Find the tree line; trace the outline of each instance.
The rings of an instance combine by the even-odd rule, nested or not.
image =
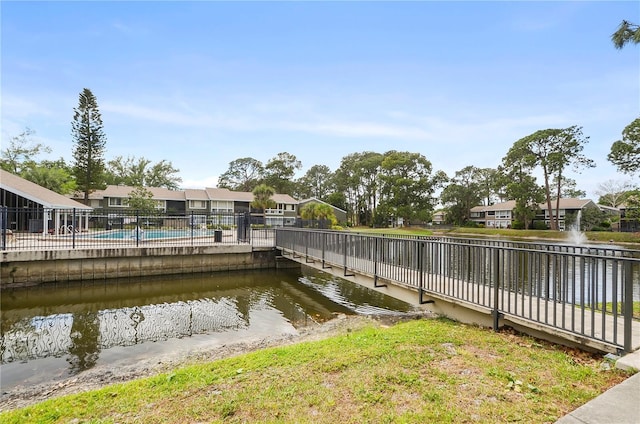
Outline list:
[[[515,225],[526,228],[536,215],[539,203],[546,203],[552,214],[551,229],[559,228],[559,199],[568,197],[583,198],[587,193],[577,188],[576,181],[565,176],[568,170],[578,171],[596,164],[582,153],[589,138],[584,136],[580,127],[574,126],[568,128],[539,130],[515,142],[506,154],[497,168],[480,168],[467,165],[450,177],[441,171],[434,171],[431,163],[420,153],[391,151],[380,153],[368,151],[349,154],[342,159],[338,168],[333,172],[325,165],[314,165],[299,179],[292,181],[291,177],[301,164],[291,153],[280,153],[264,165],[256,158],[246,157],[230,162],[228,170],[220,177],[218,185],[233,190],[252,191],[257,185],[266,184],[277,188],[277,192],[286,193],[298,198],[317,198],[347,211],[349,223],[354,225],[385,226],[399,218],[404,222],[429,221],[435,207],[439,202],[446,209],[448,223],[463,225],[471,220],[470,212],[474,206],[491,204],[515,199]],[[600,186],[600,203],[615,207],[637,195],[637,189],[629,182],[607,182]],[[640,126],[640,119],[636,119],[623,132],[623,140],[616,141],[612,146],[635,144],[640,146],[640,139],[632,128]],[[632,174],[640,169],[637,165],[618,167],[621,172]],[[542,184],[538,184],[533,174],[537,170],[541,171],[543,178]],[[627,155],[624,163],[629,163],[633,155]],[[434,194],[441,189],[439,197]]]

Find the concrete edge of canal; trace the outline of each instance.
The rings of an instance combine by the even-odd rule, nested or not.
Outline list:
[[[113,249],[95,248],[68,250],[26,251],[3,251],[0,266],[0,288],[4,289],[53,282],[123,278],[177,274],[277,268],[285,268],[300,265],[279,259],[279,252],[273,248],[256,248],[249,245],[221,245],[190,247],[178,246],[114,248]]]

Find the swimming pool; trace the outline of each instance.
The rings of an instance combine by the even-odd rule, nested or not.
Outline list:
[[[139,229],[138,238],[142,240],[147,239],[158,239],[175,238],[211,236],[214,236],[214,230],[190,229],[177,229],[173,230],[163,229]],[[99,239],[114,239],[118,240],[127,239],[136,239],[136,229],[130,230],[111,230],[104,233],[82,236],[86,238]]]

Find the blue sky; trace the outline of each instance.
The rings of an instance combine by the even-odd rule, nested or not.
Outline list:
[[[640,2],[149,2],[1,2],[1,117],[3,145],[27,126],[36,131],[36,140],[51,146],[53,153],[40,158],[72,158],[71,122],[81,89],[90,88],[97,98],[107,137],[106,160],[118,156],[145,157],[155,162],[166,159],[179,169],[185,188],[213,187],[231,161],[247,156],[266,162],[281,152],[293,153],[304,165],[298,176],[314,165],[326,165],[335,171],[343,157],[354,152],[399,150],[422,153],[434,166],[450,175],[468,165],[496,168],[515,141],[540,129],[581,126],[589,141],[584,153],[598,165],[573,176],[593,200],[598,184],[608,179],[629,180],[605,160],[611,145],[631,121],[640,116],[640,47],[632,45],[616,51],[609,38],[623,19],[640,24]]]

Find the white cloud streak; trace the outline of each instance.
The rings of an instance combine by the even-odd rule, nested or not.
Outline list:
[[[127,120],[143,120],[165,125],[169,125],[213,129],[223,131],[253,132],[262,131],[283,131],[305,133],[313,135],[347,138],[378,138],[449,143],[488,140],[492,138],[512,137],[515,133],[523,137],[522,132],[533,128],[538,129],[572,124],[567,117],[556,115],[544,115],[516,117],[491,117],[475,116],[473,120],[455,121],[435,116],[422,117],[394,112],[393,117],[374,121],[338,118],[331,116],[318,117],[312,113],[298,116],[269,116],[269,111],[262,110],[257,113],[229,111],[225,114],[208,113],[195,113],[192,108],[187,112],[130,104],[104,103],[102,107],[103,112],[124,116]],[[273,110],[280,114],[286,115],[286,111],[275,106]]]

